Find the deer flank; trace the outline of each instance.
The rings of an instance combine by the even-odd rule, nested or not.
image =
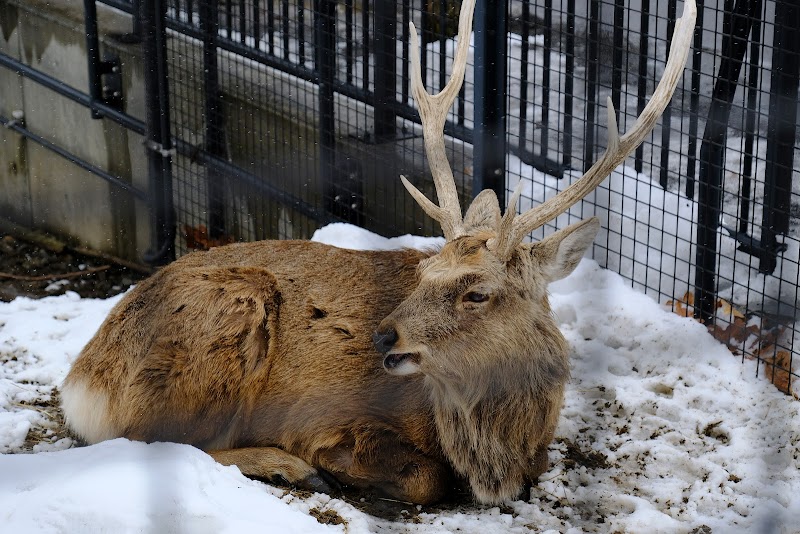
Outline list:
[[[340,484],[373,489],[396,499],[424,504],[435,502],[465,483],[479,503],[493,504],[517,497],[548,468],[547,449],[554,435],[569,373],[569,349],[552,316],[547,295],[547,284],[570,274],[590,246],[600,226],[596,218],[573,224],[536,243],[522,242],[531,231],[560,214],[591,191],[649,134],[677,86],[693,35],[696,10],[693,0],[685,1],[683,16],[678,20],[664,76],[643,113],[628,133],[617,137],[614,109],[608,104],[610,139],[605,155],[578,181],[549,202],[517,216],[518,187],[502,217],[495,193],[483,190],[462,217],[455,182],[444,151],[443,123],[464,78],[474,0],[463,1],[453,76],[441,94],[429,95],[421,83],[416,32],[412,27],[412,88],[420,110],[428,159],[440,204],[428,200],[404,177],[402,182],[427,213],[440,222],[447,242],[439,251],[352,251],[304,241],[269,241],[233,244],[183,256],[131,290],[116,306],[76,360],[61,389],[67,425],[88,444],[120,436],[143,441],[172,441],[196,445],[224,464],[234,464],[248,476],[284,480],[301,487],[331,492]]]

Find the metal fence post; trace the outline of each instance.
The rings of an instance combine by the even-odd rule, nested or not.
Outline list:
[[[374,79],[374,131],[375,143],[393,139],[395,135],[395,127],[396,116],[393,108],[396,98],[396,4],[389,0],[375,0],[374,7],[374,56],[375,60]]]
[[[473,197],[484,189],[492,189],[496,192],[501,206],[505,206],[506,179],[505,174],[507,95],[506,83],[507,75],[507,0],[477,0],[474,17],[475,37],[475,61],[473,171]]]
[[[84,0],[85,27],[86,35],[89,94],[91,99],[91,116],[94,120],[103,118],[104,114],[94,107],[98,103],[103,103],[119,110],[123,109],[121,72],[121,62],[116,55],[107,55],[105,59],[101,60],[100,53],[99,37],[96,0]]]
[[[800,8],[795,1],[776,2],[774,44],[770,90],[770,102],[768,123],[765,180],[765,194],[761,233],[762,248],[759,269],[762,273],[772,273],[777,265],[777,254],[779,247],[775,236],[785,234],[789,232],[789,214],[792,186],[794,147],[796,137],[798,100],[798,85],[800,81]]]
[[[743,61],[747,51],[749,35],[754,18],[750,14],[754,4],[748,0],[738,0],[735,6],[725,12],[723,22],[722,59],[714,86],[711,105],[700,152],[698,215],[695,260],[695,317],[708,321],[713,321],[716,308],[716,287],[717,237],[722,199],[725,146],[731,107],[737,87]]]
[[[323,198],[333,185],[335,169],[335,154],[336,148],[335,125],[334,89],[336,67],[335,39],[336,23],[336,0],[315,0],[315,19],[314,23],[315,41],[315,64],[318,75],[318,116],[319,138],[319,171],[322,184],[322,192]]]
[[[142,0],[140,7],[141,24],[143,31],[143,54],[145,93],[146,150],[148,161],[149,190],[151,217],[151,248],[144,256],[145,261],[154,265],[167,264],[175,258],[175,216],[173,208],[171,158],[174,152],[170,132],[169,93],[168,80],[166,34],[166,4],[164,0]]]
[[[218,22],[218,0],[204,0],[198,5],[203,47],[203,67],[205,131],[205,149],[213,155],[224,157],[226,153],[224,134],[224,110],[220,95],[218,75],[217,48]],[[209,237],[218,238],[224,235],[226,230],[225,218],[223,178],[213,166],[207,166],[206,171]]]

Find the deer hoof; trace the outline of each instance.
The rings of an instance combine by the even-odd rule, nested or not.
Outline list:
[[[341,485],[335,477],[326,471],[318,468],[316,473],[311,474],[304,478],[295,482],[296,487],[309,491],[330,494],[341,492]]]

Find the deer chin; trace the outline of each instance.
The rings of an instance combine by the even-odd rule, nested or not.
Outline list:
[[[392,351],[386,355],[383,362],[384,369],[390,374],[397,376],[404,376],[418,373],[420,370],[419,364],[420,360],[420,354],[411,352],[396,352]]]

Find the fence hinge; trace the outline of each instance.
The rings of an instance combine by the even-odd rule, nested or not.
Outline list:
[[[163,157],[174,157],[176,154],[176,148],[166,148],[161,144],[149,139],[144,141],[145,148],[151,151],[155,152],[159,154]]]
[[[99,64],[97,74],[100,78],[101,96],[101,100],[107,105],[121,111],[123,107],[122,80],[122,68],[119,56],[107,53]]]

